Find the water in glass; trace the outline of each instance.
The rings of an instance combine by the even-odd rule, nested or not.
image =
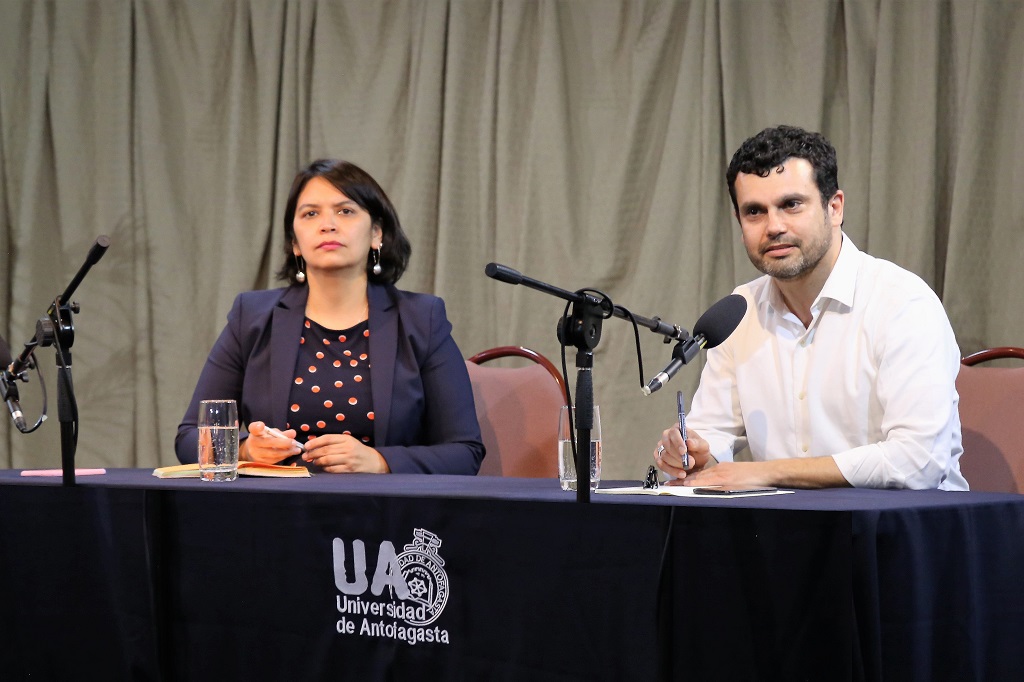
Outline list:
[[[561,488],[565,490],[577,491],[577,476],[572,451],[571,440],[559,440],[559,477]],[[597,490],[601,474],[601,440],[591,440],[590,477],[590,490]]]
[[[238,443],[239,435],[237,426],[214,426],[212,427],[200,427],[198,458],[201,478],[210,481],[231,481],[237,477],[238,450]]]

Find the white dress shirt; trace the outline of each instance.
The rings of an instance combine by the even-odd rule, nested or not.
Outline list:
[[[734,290],[748,301],[748,309],[738,328],[722,345],[709,351],[688,419],[689,425],[710,444],[711,454],[719,461],[729,461],[746,445],[755,461],[831,455],[846,480],[855,487],[967,490],[969,485],[960,472],[961,434],[955,383],[961,355],[941,301],[919,277],[889,262],[861,253],[845,234],[837,262],[811,308],[812,320],[807,328],[789,311],[772,279],[765,275]]]

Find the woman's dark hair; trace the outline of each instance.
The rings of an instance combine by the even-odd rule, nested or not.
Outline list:
[[[727,170],[726,178],[734,210],[738,213],[735,182],[739,172],[767,177],[771,170],[780,166],[789,158],[801,158],[809,162],[813,168],[815,182],[820,193],[823,207],[827,207],[828,203],[838,190],[838,175],[836,153],[831,143],[821,134],[790,126],[780,126],[772,128],[767,128],[745,141],[735,153]]]
[[[347,161],[331,159],[319,159],[311,163],[296,175],[287,199],[284,217],[284,244],[285,260],[277,275],[281,279],[293,284],[298,284],[296,277],[298,267],[293,252],[295,237],[293,225],[298,200],[302,191],[311,179],[319,177],[325,180],[369,213],[372,222],[382,230],[380,254],[381,274],[375,275],[372,271],[373,263],[372,252],[368,252],[366,268],[369,282],[393,284],[404,274],[411,254],[411,245],[401,226],[396,212],[389,198],[373,177],[357,166]]]

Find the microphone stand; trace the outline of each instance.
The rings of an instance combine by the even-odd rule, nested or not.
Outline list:
[[[593,424],[593,351],[600,342],[603,321],[607,316],[610,301],[585,293],[568,291],[526,276],[511,268],[491,262],[485,268],[485,274],[489,277],[514,285],[520,284],[570,302],[572,306],[569,315],[559,318],[556,335],[561,345],[577,347],[576,363],[577,369],[575,418],[576,430],[576,444],[577,502],[590,503],[590,453]],[[682,341],[690,338],[689,332],[677,325],[669,325],[656,318],[650,319],[635,314],[631,318],[621,307],[611,306],[611,315],[624,319],[634,319],[637,323],[665,336],[665,344],[672,339]]]
[[[577,502],[589,503],[591,475],[590,464],[591,455],[594,405],[593,392],[593,351],[600,342],[603,318],[601,305],[602,301],[589,294],[577,294],[573,300],[570,315],[559,319],[557,333],[560,344],[577,347],[576,362],[577,371],[575,420],[576,424],[576,439],[575,464],[577,479]]]
[[[20,377],[29,365],[29,357],[37,346],[44,347],[54,345],[56,353],[58,397],[58,419],[60,423],[61,453],[63,484],[67,486],[76,486],[74,465],[77,446],[78,414],[71,374],[72,358],[70,350],[74,342],[73,314],[81,312],[78,302],[67,302],[93,265],[101,258],[110,244],[109,238],[101,234],[92,246],[82,266],[62,294],[55,299],[48,309],[46,315],[37,321],[35,335],[31,341],[27,342],[22,352],[5,372],[15,378]]]

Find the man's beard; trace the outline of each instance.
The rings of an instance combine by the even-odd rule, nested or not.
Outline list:
[[[826,223],[822,235],[807,244],[799,241],[792,242],[779,240],[771,242],[767,246],[776,246],[780,244],[793,245],[796,249],[795,258],[791,257],[781,261],[769,258],[763,253],[753,254],[748,249],[748,256],[752,264],[761,272],[774,278],[782,280],[792,280],[801,278],[814,269],[830,249],[832,244],[832,231]]]

